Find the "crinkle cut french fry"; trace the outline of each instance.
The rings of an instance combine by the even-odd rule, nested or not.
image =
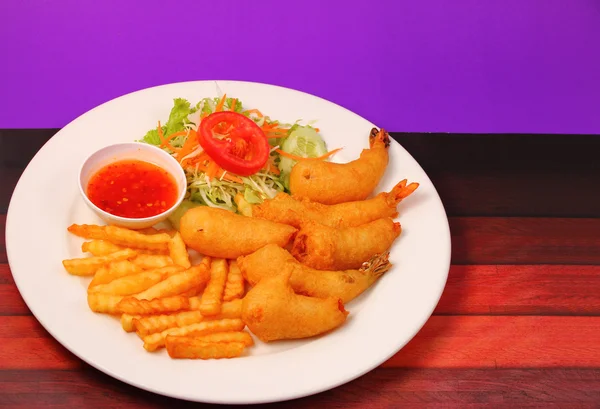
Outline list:
[[[117,306],[124,296],[118,296],[109,294],[99,293],[88,293],[87,299],[89,308],[95,312],[109,314],[113,315],[119,313]]]
[[[204,316],[215,315],[219,313],[221,309],[222,297],[227,277],[228,267],[227,259],[213,259],[211,265],[210,278],[204,292],[201,297],[201,305],[198,307]]]
[[[181,336],[192,336],[201,335],[218,332],[241,331],[244,329],[245,325],[241,319],[224,319],[220,320],[205,321],[182,327],[171,328],[158,333],[151,334],[143,338],[144,342],[144,347],[147,351],[152,352],[157,350],[165,345],[165,340],[168,335]]]
[[[120,261],[115,261],[110,263],[106,266],[99,269],[97,271],[89,285],[89,289],[90,289],[98,285],[106,284],[116,279],[130,275],[138,274],[143,271],[128,260],[122,260]]]
[[[139,318],[141,317],[140,315],[122,314],[120,319],[122,327],[126,332],[133,332],[135,331],[134,320]]]
[[[174,264],[170,257],[166,255],[156,254],[138,254],[132,261],[135,265],[142,269],[154,269],[168,266]]]
[[[245,331],[240,331],[236,332],[221,332],[193,337],[199,341],[214,343],[240,342],[247,346],[251,346],[254,345],[254,341],[250,334]]]
[[[244,294],[244,280],[241,272],[235,260],[231,260],[229,263],[229,271],[227,276],[227,280],[225,285],[225,289],[223,295],[223,301],[230,301],[238,298],[242,298]]]
[[[190,268],[191,264],[185,243],[184,243],[180,233],[176,231],[169,242],[168,245],[170,256],[174,264],[179,265],[185,268]]]
[[[193,297],[197,296],[201,291],[202,289],[202,287],[196,287],[198,288],[193,288],[180,294],[179,295],[190,298]]]
[[[160,232],[155,228],[153,227],[148,227],[150,228],[147,228],[136,230],[137,232],[148,235],[157,234]]]
[[[86,258],[63,260],[63,265],[70,274],[77,275],[93,275],[101,267],[111,262],[115,261],[126,260],[134,257],[138,254],[133,250],[129,249],[125,249],[105,256],[94,256]]]
[[[131,230],[115,226],[106,226],[105,230],[108,240],[116,244],[134,248],[137,248],[153,250],[163,250],[167,249],[170,238],[169,234],[159,233],[160,234],[147,235]]]
[[[110,283],[98,285],[90,288],[89,292],[97,292],[118,295],[130,295],[139,293],[159,283],[166,278],[168,274],[159,270],[154,270],[152,271],[146,271],[138,274],[130,275],[113,280]]]
[[[175,295],[179,295],[183,293],[199,287],[203,285],[208,281],[210,272],[206,271],[205,266],[199,265],[200,266],[195,266],[182,272],[170,276],[163,281],[136,295],[136,299],[142,299],[151,300],[157,298],[161,298]]]
[[[241,356],[245,349],[245,344],[241,342],[221,343],[207,343],[191,337],[186,337],[168,336],[166,339],[166,348],[169,356],[174,359],[201,359],[205,360],[212,359],[227,359]]]
[[[93,240],[86,242],[82,243],[81,251],[85,253],[89,252],[94,256],[102,256],[117,252],[124,249],[124,247],[114,244],[109,241],[105,240]]]
[[[185,310],[189,308],[189,298],[181,296],[175,296],[160,298],[149,300],[137,299],[136,296],[131,296],[122,299],[116,307],[119,313],[135,315],[151,315]]]
[[[242,299],[237,299],[221,303],[221,311],[217,315],[207,316],[204,318],[207,320],[211,320],[229,318],[240,318],[242,311]],[[190,297],[189,300],[190,310],[197,310],[201,304],[200,297]]]
[[[169,328],[186,326],[194,323],[198,323],[207,320],[214,320],[240,318],[242,309],[242,300],[238,299],[230,302],[223,302],[220,314],[212,316],[204,317],[198,310],[194,309],[190,311],[182,311],[175,313],[169,314],[151,315],[143,315],[134,322],[135,329],[139,336],[143,337],[153,333],[160,332]],[[189,297],[190,305],[190,310],[192,301],[199,303],[199,297]]]
[[[182,327],[203,321],[204,318],[200,312],[196,310],[194,311],[182,311],[177,313],[146,316],[141,316],[133,322],[135,330],[140,337],[143,337],[154,333],[161,332],[167,329],[175,327]]]
[[[75,235],[86,239],[103,240],[107,240],[108,238],[105,229],[106,226],[92,225],[83,224],[81,225],[77,224],[73,224],[66,229],[70,232]]]

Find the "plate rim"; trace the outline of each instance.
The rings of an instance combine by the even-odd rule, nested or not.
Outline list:
[[[47,148],[49,143],[54,143],[62,138],[61,134],[73,124],[93,112],[114,101],[159,88],[167,88],[171,86],[215,83],[217,87],[231,83],[256,85],[262,87],[269,87],[278,88],[284,91],[303,94],[312,99],[317,99],[343,110],[348,115],[352,115],[361,119],[374,126],[372,122],[343,106],[327,99],[307,92],[283,86],[261,82],[222,79],[224,80],[196,80],[167,83],[139,89],[115,97],[95,106],[81,114],[62,127],[43,144],[28,163],[19,178],[11,195],[6,215],[5,236],[7,259],[9,267],[17,288],[22,298],[34,317],[47,332],[67,350],[85,363],[109,376],[136,388],[156,394],[186,401],[222,404],[257,404],[287,401],[309,396],[328,391],[355,380],[378,367],[406,346],[424,326],[428,322],[440,300],[447,283],[451,259],[452,242],[448,217],[444,204],[435,186],[418,161],[396,140],[392,141],[410,157],[414,163],[426,176],[431,183],[432,192],[441,209],[445,222],[442,227],[448,243],[447,253],[443,263],[445,267],[445,273],[436,290],[435,302],[431,305],[424,318],[419,320],[420,324],[412,331],[410,336],[401,342],[396,342],[394,349],[361,370],[355,371],[349,376],[343,376],[337,382],[324,382],[322,386],[298,393],[279,397],[274,393],[265,398],[241,401],[229,400],[200,399],[169,392],[164,390],[159,391],[148,387],[141,383],[124,377],[100,364],[87,359],[69,346],[69,342],[40,319],[38,307],[32,308],[32,303],[25,297],[21,287],[23,283],[15,275],[13,269],[15,254],[9,240],[9,234],[12,230],[11,214],[14,214],[14,210],[17,194],[23,187],[23,180],[31,166]]]

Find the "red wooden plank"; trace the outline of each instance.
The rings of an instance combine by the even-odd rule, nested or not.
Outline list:
[[[0,285],[9,284],[14,284],[14,280],[8,264],[0,264]]]
[[[537,367],[600,367],[600,317],[471,316],[434,316],[407,346],[383,365],[390,367],[454,368]],[[79,360],[57,344],[32,316],[12,317],[0,317],[0,337],[4,347],[0,349],[0,369],[45,368],[69,368],[80,365]]]
[[[446,408],[513,407],[547,407],[551,405],[586,407],[596,407],[600,399],[600,369],[482,370],[458,369],[376,369],[351,382],[320,394],[278,404],[277,407],[292,409],[321,407],[350,409],[367,407],[377,409],[396,407],[418,407],[440,405]],[[125,409],[170,407],[199,408],[197,403],[180,401],[140,390],[112,378],[86,365],[82,370],[70,371],[0,371],[0,406],[14,409],[35,407],[72,408],[76,407],[97,408],[117,407]],[[216,405],[202,405],[203,408],[222,408]],[[265,408],[273,405],[257,405],[256,408]]]
[[[0,214],[0,232],[3,234],[0,234],[0,263],[7,263],[6,244],[6,238],[5,234],[6,228],[6,215],[4,214]]]
[[[22,298],[15,284],[11,273],[8,264],[0,264],[0,315],[32,315]]]
[[[0,321],[0,365],[0,370],[5,369],[71,369],[80,367],[82,362],[51,337],[33,316],[1,316]]]
[[[454,217],[449,219],[452,236],[452,264],[600,264],[600,218],[532,218]]]
[[[564,315],[600,315],[600,266],[532,265],[501,265],[497,266],[483,265],[453,265],[450,270],[446,287],[434,314],[457,315],[463,314]]]
[[[505,316],[432,316],[415,338],[408,343],[402,350],[383,365],[387,367],[446,368],[510,368],[555,367],[600,367],[600,317]]]

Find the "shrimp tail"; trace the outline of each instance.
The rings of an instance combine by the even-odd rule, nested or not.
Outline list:
[[[375,127],[371,129],[369,137],[369,141],[371,149],[378,144],[383,144],[386,149],[390,146],[390,137],[388,132],[382,128],[379,130]]]
[[[363,263],[360,269],[361,272],[368,273],[375,280],[381,276],[386,272],[392,267],[391,263],[389,261],[389,251],[375,255],[370,259]]]
[[[403,200],[409,196],[419,187],[419,183],[414,182],[407,185],[407,181],[408,180],[404,179],[397,184],[387,195],[386,200],[390,207],[395,207]]]

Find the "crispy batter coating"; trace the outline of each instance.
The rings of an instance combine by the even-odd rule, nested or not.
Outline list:
[[[238,264],[246,280],[253,286],[265,278],[275,276],[280,272],[288,269],[291,271],[290,284],[295,293],[319,298],[336,297],[340,298],[344,304],[348,303],[366,290],[392,267],[388,260],[389,253],[378,254],[368,261],[358,270],[324,271],[311,268],[298,262],[288,251],[275,245],[268,245],[251,254],[238,258]]]
[[[303,223],[293,242],[291,253],[301,263],[318,270],[338,270],[357,269],[361,267],[363,263],[375,255],[387,251],[401,232],[400,223],[394,222],[392,218],[383,218],[355,227],[337,229],[311,221]]]
[[[372,128],[370,136],[370,148],[363,150],[359,158],[353,161],[342,164],[325,161],[309,160],[301,160],[293,166],[290,175],[289,185],[291,194],[298,198],[307,198],[312,201],[330,205],[345,202],[364,200],[374,191],[386,170],[389,159],[388,149],[390,141],[388,133],[384,129],[379,130]]]
[[[251,253],[269,243],[273,243],[283,247],[290,241],[297,230],[291,226],[270,221],[242,216],[226,210],[202,206],[189,209],[181,219],[180,224],[181,235],[186,245],[202,254],[217,258],[232,259]]]
[[[390,192],[383,192],[370,199],[341,203],[333,205],[327,205],[306,199],[297,199],[285,193],[280,193],[274,198],[252,207],[252,216],[259,218],[290,225],[299,228],[302,221],[312,220],[331,227],[340,228],[358,226],[385,217],[394,217],[398,216],[397,206],[401,201],[413,193],[420,184],[412,183],[407,186],[407,179],[400,181]]]
[[[291,271],[284,271],[274,276],[264,278],[246,294],[242,302],[242,319],[252,333],[264,342],[286,339],[295,339],[312,337],[329,331],[342,325],[345,321],[348,314],[339,298],[331,297],[324,299],[295,294],[289,283]]]

